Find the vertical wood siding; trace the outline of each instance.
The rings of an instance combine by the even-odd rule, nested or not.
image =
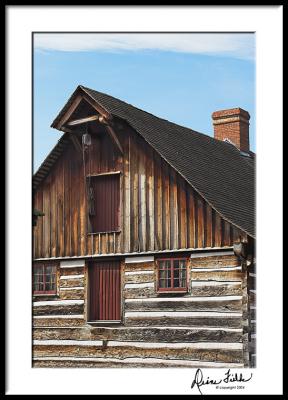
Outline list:
[[[85,198],[85,181],[82,154],[75,149],[72,142],[58,160],[47,177],[34,193],[34,206],[45,213],[44,218],[39,218],[34,231],[34,258],[40,258],[138,252],[192,248],[231,246],[235,240],[244,234],[221,218],[185,180],[172,168],[141,138],[133,131],[128,129],[117,133],[124,150],[123,156],[116,151],[108,135],[104,135],[99,138],[93,138],[92,144],[85,153],[85,175],[120,171],[120,208],[119,212],[120,232],[114,233],[87,234],[87,208]]]

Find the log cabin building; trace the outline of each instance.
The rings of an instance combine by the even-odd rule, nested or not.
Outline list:
[[[33,366],[38,367],[240,367],[255,367],[255,292],[256,268],[255,264],[254,177],[255,154],[249,150],[249,113],[240,108],[213,112],[214,138],[162,119],[115,98],[79,85],[51,125],[64,134],[33,176],[33,208],[43,213],[33,230]]]

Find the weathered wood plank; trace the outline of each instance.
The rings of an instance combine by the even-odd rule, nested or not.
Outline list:
[[[65,231],[64,242],[65,253],[66,257],[71,255],[70,248],[71,250],[71,244],[70,240],[71,236],[71,203],[70,199],[71,195],[71,191],[70,170],[70,166],[71,162],[70,153],[69,149],[67,149],[63,162],[64,162],[64,227]]]
[[[249,305],[252,306],[256,306],[256,291],[251,291],[250,289],[249,294]]]
[[[154,282],[155,280],[155,274],[153,271],[152,273],[146,274],[129,275],[125,275],[125,283],[143,283]]]
[[[214,271],[212,268],[211,271],[199,272],[196,270],[191,271],[191,275],[192,281],[194,280],[221,281],[241,281],[242,279],[243,274],[240,270],[222,271]]]
[[[233,329],[235,328],[226,329],[221,327],[217,328],[173,327],[119,327],[115,328],[99,327],[91,327],[87,325],[83,327],[64,327],[58,328],[40,327],[33,329],[33,339],[44,340],[109,340],[151,342],[159,342],[163,343],[168,342],[182,343],[191,342],[210,342],[225,343],[242,342],[242,329]]]
[[[178,190],[177,186],[176,173],[173,169],[169,167],[168,173],[170,178],[169,187],[169,193],[170,215],[169,214],[170,221],[170,249],[175,249],[179,248],[179,244],[178,239],[179,235],[178,218],[179,211],[178,196],[177,194]]]
[[[63,300],[84,300],[84,294],[85,296],[84,288],[60,288],[60,299]]]
[[[155,230],[157,249],[159,250],[163,249],[163,237],[162,233],[163,223],[162,200],[162,178],[161,161],[159,157],[155,158],[155,169],[154,167],[155,175],[155,192],[154,190],[155,196]]]
[[[131,154],[130,164],[131,184],[131,197],[130,201],[131,207],[131,250],[135,252],[135,251],[139,251],[139,231],[138,210],[139,206],[138,195],[138,186],[139,182],[138,165],[139,156],[137,146],[136,148],[135,139],[131,139],[131,150],[130,154]]]
[[[188,189],[189,197],[189,218],[188,222],[189,230],[189,242],[188,244],[190,248],[195,248],[196,246],[195,220],[195,201],[194,192],[191,187]],[[186,189],[188,185],[189,184],[186,184]]]
[[[224,227],[222,235],[223,235],[222,244],[224,246],[229,246],[230,244],[230,224],[226,221],[224,221],[223,226]]]
[[[155,297],[156,295],[156,293],[154,288],[134,288],[136,289],[128,288],[130,289],[125,289],[123,290],[123,294],[124,298],[136,298]]]
[[[216,256],[211,257],[191,258],[190,261],[191,268],[195,269],[196,268],[209,268],[213,269],[217,268],[234,267],[239,266],[241,265],[239,261],[236,256],[230,255],[232,256],[220,256],[214,255]]]
[[[86,219],[87,217],[86,202],[85,200],[86,196],[86,179],[84,176],[83,165],[81,162],[79,165],[79,175],[80,173],[79,182],[79,228],[80,244],[78,254],[81,255],[85,255],[86,253],[87,231],[86,232],[87,227],[87,223]]]
[[[84,312],[84,302],[81,300],[77,300],[74,302],[66,300],[64,301],[63,299],[63,302],[53,301],[42,302],[34,303],[33,308],[33,315],[39,316],[42,315],[70,315],[77,314],[75,315],[83,314]],[[42,306],[42,303],[46,303],[44,304]]]
[[[75,357],[54,357],[40,357],[33,360],[33,367],[38,368],[44,367],[45,368],[102,368],[120,368],[124,366],[126,368],[136,368],[140,367],[151,368],[168,368],[166,367],[179,368],[181,367],[188,368],[241,368],[245,366],[240,363],[227,363],[183,360],[166,360],[149,358],[145,359],[141,358],[128,358],[123,360],[117,359],[95,358],[83,357],[85,358]]]
[[[177,298],[172,298],[164,299],[160,298],[147,300],[125,300],[125,310],[128,311],[175,311],[204,311],[227,312],[234,312],[232,311],[240,312],[242,308],[242,300],[240,296],[234,297],[232,296],[228,296],[223,299],[201,297],[200,299],[195,297]]]
[[[221,244],[221,239],[222,233],[221,235],[222,230],[221,219],[220,215],[216,212],[215,213],[215,230],[214,235],[215,247],[221,247],[222,243]]]
[[[186,190],[185,192],[186,187],[185,183],[182,178],[180,179],[179,180],[179,202],[180,206],[179,213],[179,230],[180,228],[179,237],[179,247],[182,248],[187,248],[188,244],[187,221],[186,217],[187,213],[186,214],[187,206],[187,201]]]
[[[165,347],[161,346],[161,343],[148,344],[143,342],[138,344],[131,342],[108,342],[108,347],[103,347],[99,344],[91,345],[84,345],[79,341],[79,345],[40,345],[38,340],[37,344],[33,346],[33,357],[50,356],[67,356],[112,358],[123,359],[133,357],[139,357],[147,359],[154,358],[181,360],[196,360],[207,361],[230,362],[240,363],[242,360],[242,349],[233,347],[228,344],[222,344],[222,347],[218,346],[214,348],[215,343],[210,344],[210,346],[206,345],[200,343],[199,347],[195,344],[188,343],[179,345],[174,343],[171,344],[165,343]],[[148,345],[147,348],[140,346]],[[242,345],[236,344],[239,348]],[[200,348],[201,344],[204,348]]]
[[[202,198],[197,194],[196,200],[197,214],[197,223],[198,227],[197,242],[197,247],[203,248],[204,246],[205,248],[204,233],[205,224],[204,217],[204,202]]]
[[[50,225],[51,251],[51,255],[52,257],[56,257],[57,236],[56,232],[57,228],[56,223],[56,217],[57,217],[56,213],[57,207],[56,209],[57,200],[56,185],[57,179],[56,172],[57,174],[57,169],[55,166],[50,174],[50,199],[49,197],[50,203],[50,208],[51,212]]]
[[[205,246],[208,247],[212,247],[213,241],[213,239],[212,234],[213,236],[212,227],[212,208],[206,203],[206,225],[206,239]]]
[[[62,159],[60,160],[59,161],[59,175],[57,181],[58,181],[57,194],[57,221],[58,235],[57,252],[57,256],[62,256],[65,254],[64,243],[65,228],[64,223],[64,164]]]
[[[147,181],[146,193],[147,213],[146,222],[147,240],[147,244],[146,249],[153,250],[155,249],[155,229],[154,225],[155,225],[154,199],[155,195],[154,190],[154,152],[151,148],[147,146],[146,168],[147,174],[147,178],[146,183]]]
[[[83,315],[44,315],[40,316],[33,316],[32,323],[33,321],[33,327],[45,327],[46,332],[47,328],[54,327],[69,327],[69,328],[73,327],[84,326],[85,322]]]
[[[192,313],[183,312],[183,313],[179,312],[173,316],[166,312],[165,315],[161,316],[157,312],[153,313],[145,312],[146,313],[134,312],[126,312],[125,317],[125,324],[129,326],[184,326],[223,327],[240,328],[242,325],[242,319],[238,314],[234,313],[234,315],[227,313],[213,313],[209,314],[205,312],[194,313],[195,316],[191,316]],[[156,315],[153,318],[152,314]]]
[[[201,281],[191,281],[191,296],[220,296],[241,295],[242,293],[241,282],[233,282]]]
[[[169,174],[169,170],[167,165],[163,160],[161,169],[162,173],[162,232],[163,244],[162,248],[165,249],[170,249],[170,201],[169,194],[170,188],[169,190],[170,185]]]
[[[49,199],[50,197],[50,192],[49,177],[48,177],[45,182],[43,186],[43,211],[45,215],[44,214],[43,221],[43,248],[42,253],[46,258],[50,257],[50,203]]]
[[[146,230],[146,217],[147,213],[146,192],[146,175],[145,164],[146,156],[143,148],[139,149],[139,166],[138,164],[139,171],[138,194],[139,207],[138,214],[139,235],[140,249],[142,251],[146,251],[147,242],[146,237],[147,237]],[[139,147],[139,142],[138,145]]]
[[[84,267],[82,266],[76,266],[78,267],[68,268],[61,268],[61,276],[78,275],[83,275],[84,271]]]
[[[256,308],[255,308],[252,306],[251,306],[249,311],[249,315],[251,320],[256,320]]]
[[[130,139],[130,135],[127,142],[126,141],[123,164],[124,162],[123,185],[123,195],[122,199],[123,219],[123,224],[122,222],[123,229],[123,233],[121,236],[121,249],[117,248],[118,252],[122,249],[123,252],[129,252],[131,248],[131,237],[130,233],[131,229],[131,187],[130,166],[131,158]]]
[[[63,288],[83,287],[84,287],[84,275],[78,276],[77,274],[74,278],[72,274],[72,278],[70,279],[63,279],[63,275],[62,277],[60,277],[59,283],[60,289]],[[70,276],[67,277],[70,278]]]
[[[142,262],[144,263],[126,264],[125,265],[125,272],[134,271],[143,271],[152,270],[156,267],[155,266],[154,262]]]

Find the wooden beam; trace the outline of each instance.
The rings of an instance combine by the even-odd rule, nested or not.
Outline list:
[[[64,124],[70,117],[74,111],[75,111],[82,99],[82,96],[80,95],[78,95],[75,99],[71,105],[65,113],[57,124],[56,127],[57,129],[61,129],[61,128]]]
[[[112,172],[107,172],[96,174],[89,174],[86,176],[87,178],[92,177],[102,176],[113,175],[119,174],[122,172],[120,171],[110,171]]]
[[[112,119],[111,118],[110,112],[109,114],[107,110],[106,110],[97,102],[93,99],[92,100],[91,96],[85,93],[83,93],[83,99],[87,101],[97,112],[103,116],[108,120]]]
[[[107,131],[110,136],[112,140],[115,144],[117,148],[120,152],[121,154],[125,153],[123,151],[123,149],[120,143],[114,130],[110,125],[106,125],[106,127]]]
[[[91,115],[93,116],[89,116],[84,118],[71,121],[67,123],[68,126],[72,126],[85,123],[87,122],[94,121],[99,119],[99,115]]]

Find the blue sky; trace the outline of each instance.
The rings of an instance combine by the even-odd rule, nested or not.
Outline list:
[[[109,94],[163,118],[206,134],[213,135],[211,116],[212,112],[222,109],[240,107],[248,111],[251,115],[250,126],[250,146],[255,152],[255,39],[253,34],[92,34],[34,34],[34,170],[36,170],[62,134],[49,126],[76,87],[80,84]]]

